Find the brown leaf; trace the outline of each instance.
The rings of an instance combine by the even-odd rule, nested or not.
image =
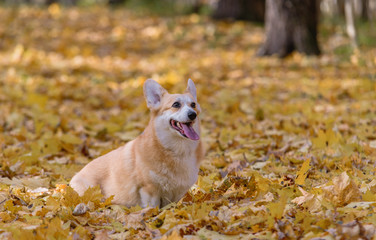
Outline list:
[[[334,203],[339,206],[343,206],[353,201],[355,201],[360,200],[361,196],[360,190],[353,180],[350,179],[349,175],[345,172],[344,172],[339,176],[335,177],[332,182],[333,182],[333,185],[329,185],[322,188],[323,189],[325,193],[325,197],[327,198]]]

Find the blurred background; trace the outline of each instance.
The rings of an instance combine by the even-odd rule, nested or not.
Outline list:
[[[317,42],[317,28],[321,23],[320,34],[324,37],[330,34],[338,36],[345,33],[350,39],[353,49],[363,45],[374,46],[376,33],[375,21],[376,15],[376,0],[309,0],[299,1],[295,0],[281,1],[259,0],[0,0],[0,4],[5,7],[12,7],[27,6],[45,8],[50,6],[73,7],[109,7],[146,15],[173,16],[196,14],[218,20],[235,21],[240,20],[258,23],[265,26],[265,41],[263,45],[258,51],[258,56],[273,55],[285,57],[295,50],[310,55],[320,55],[320,46]]]
[[[298,149],[322,130],[336,125],[346,139],[354,136],[365,141],[374,138],[374,119],[376,68],[376,0],[252,0],[105,0],[0,0],[0,137],[2,174],[11,177],[41,170],[54,173],[53,181],[68,179],[88,161],[134,138],[141,133],[148,120],[149,112],[143,99],[142,84],[148,78],[155,79],[171,92],[183,92],[190,77],[197,85],[199,100],[202,107],[203,135],[208,148],[210,162],[218,153],[228,161],[242,157],[245,150],[248,161],[263,158],[267,152],[281,148],[295,139]],[[263,147],[242,149],[250,139],[259,142]]]

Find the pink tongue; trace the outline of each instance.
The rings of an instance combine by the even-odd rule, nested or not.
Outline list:
[[[195,140],[199,140],[199,136],[198,135],[195,131],[192,126],[187,126],[189,125],[183,123],[180,125],[182,125],[184,133],[189,139]]]

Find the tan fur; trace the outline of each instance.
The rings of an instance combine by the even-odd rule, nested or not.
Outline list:
[[[171,202],[178,201],[187,191],[197,179],[199,164],[203,157],[203,150],[201,140],[195,141],[181,137],[172,142],[179,144],[176,150],[162,144],[156,133],[156,118],[167,111],[173,112],[179,110],[170,107],[178,97],[184,96],[195,99],[190,93],[180,94],[169,94],[167,91],[162,94],[161,104],[158,109],[151,109],[151,118],[149,123],[142,134],[134,140],[119,148],[112,151],[107,154],[92,161],[73,177],[70,184],[81,196],[88,187],[100,185],[103,194],[107,197],[114,195],[113,203],[128,206],[139,205],[143,207],[150,206],[164,206]],[[193,152],[189,151],[185,152],[186,148],[184,143],[192,147]],[[199,106],[195,111],[199,115]],[[198,116],[196,120],[199,126]]]

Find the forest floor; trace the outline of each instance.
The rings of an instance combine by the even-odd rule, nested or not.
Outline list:
[[[148,238],[179,239],[183,237],[191,239],[310,239],[316,237],[322,239],[371,239],[375,234],[376,212],[376,48],[364,47],[352,53],[349,42],[340,26],[320,26],[321,31],[332,32],[320,40],[323,54],[319,57],[306,57],[296,53],[284,60],[273,58],[256,58],[255,54],[263,39],[263,27],[243,22],[218,22],[196,15],[177,17],[140,16],[124,10],[110,10],[105,8],[65,9],[52,5],[49,9],[15,8],[0,8],[0,239],[92,239],[133,239]],[[149,114],[142,93],[142,84],[148,78],[155,79],[171,92],[182,92],[186,87],[187,78],[192,78],[196,84],[202,111],[202,139],[206,147],[206,156],[201,166],[198,181],[179,202],[170,204],[162,209],[118,206],[103,200],[98,188],[91,189],[81,198],[67,184],[73,175],[91,160],[114,149],[139,135],[148,122]],[[78,203],[85,203],[89,209],[80,215],[72,214]]]

